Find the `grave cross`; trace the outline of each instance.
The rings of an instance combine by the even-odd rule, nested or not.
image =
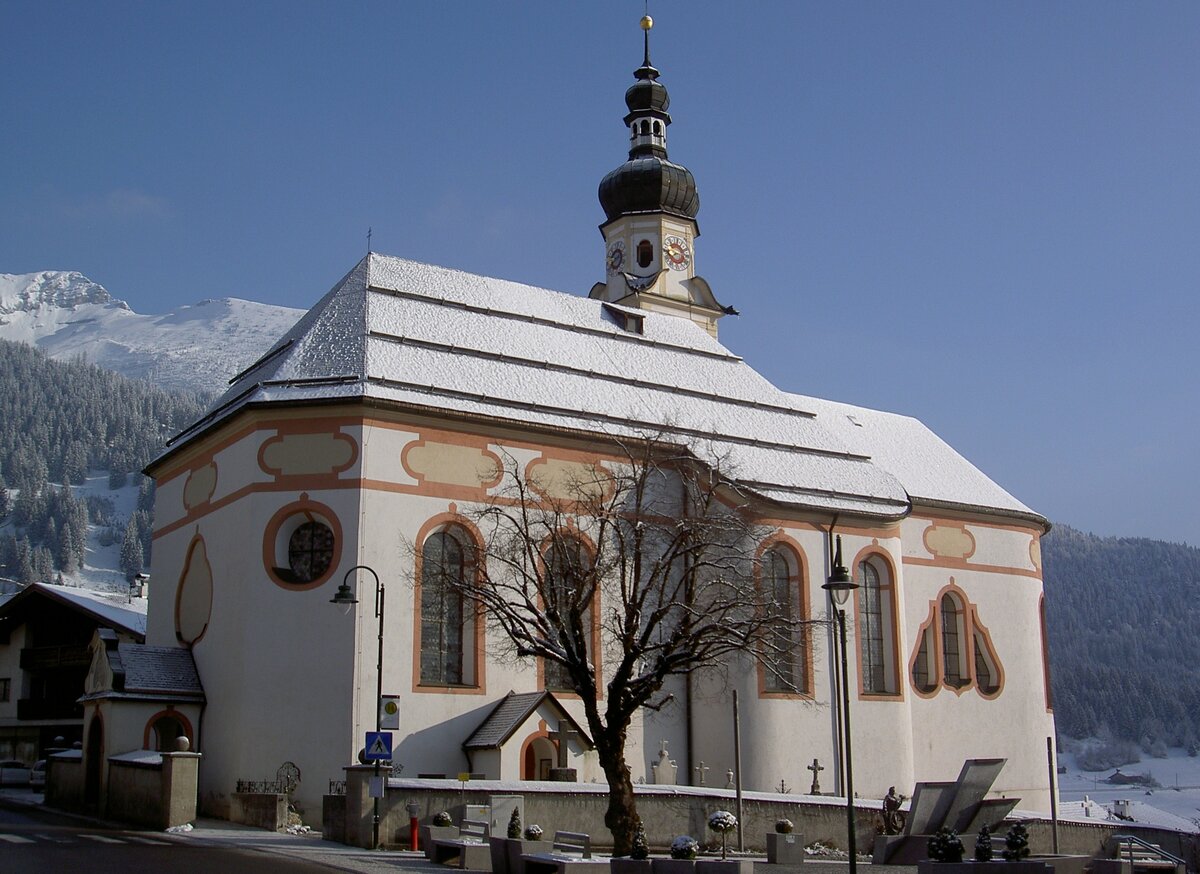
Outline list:
[[[557,768],[568,768],[568,748],[572,740],[578,741],[581,737],[579,733],[571,728],[567,722],[559,721],[558,731],[552,731],[547,733],[548,738],[557,745]]]
[[[814,758],[813,763],[806,768],[813,773],[812,785],[809,793],[816,796],[821,794],[819,782],[819,772],[826,769],[819,764],[819,760]]]
[[[701,760],[699,764],[693,769],[698,773],[699,785],[704,787],[706,784],[706,772],[711,769]]]

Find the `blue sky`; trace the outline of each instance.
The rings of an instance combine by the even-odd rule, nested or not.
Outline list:
[[[701,195],[696,268],[741,316],[722,321],[721,340],[785,389],[915,415],[1027,504],[1053,519],[1102,534],[1141,535],[1199,543],[1200,352],[1200,3],[1024,2],[732,3],[653,0],[652,58],[672,96],[671,158],[694,171]],[[211,2],[198,4],[5,0],[0,9],[5,44],[0,89],[0,272],[79,269],[143,313],[225,295],[301,307],[313,303],[362,256],[370,226],[376,251],[583,294],[604,274],[596,185],[626,154],[622,96],[641,57],[640,2]]]

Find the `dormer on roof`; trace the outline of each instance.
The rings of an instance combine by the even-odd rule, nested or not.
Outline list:
[[[737,311],[719,304],[707,282],[696,274],[694,246],[699,233],[695,217],[700,206],[694,176],[687,168],[668,160],[666,131],[672,120],[668,110],[670,98],[649,56],[649,31],[654,22],[648,14],[640,20],[644,35],[644,60],[634,73],[635,83],[626,91],[625,100],[629,112],[624,119],[631,135],[628,160],[605,176],[599,185],[599,199],[607,219],[600,229],[605,241],[607,282],[595,284],[590,293],[591,298],[690,319],[716,338],[718,318]]]

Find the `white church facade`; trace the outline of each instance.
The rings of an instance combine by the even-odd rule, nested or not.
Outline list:
[[[782,392],[717,340],[719,319],[731,312],[695,270],[698,198],[691,172],[667,160],[668,95],[647,53],[626,96],[631,155],[601,182],[604,279],[585,298],[370,253],[148,468],[157,483],[154,562],[146,645],[190,649],[207,704],[191,723],[199,753],[201,810],[224,814],[238,780],[263,779],[288,760],[303,773],[296,800],[312,812],[376,725],[378,684],[401,705],[395,755],[406,776],[468,772],[503,780],[543,780],[559,759],[554,730],[565,720],[587,729],[577,700],[541,662],[493,659],[497,633],[435,580],[470,572],[463,559],[480,540],[471,511],[496,498],[507,465],[555,498],[576,473],[616,459],[613,439],[660,432],[680,445],[705,445],[727,458],[765,536],[756,553],[799,617],[828,617],[829,532],[837,530],[858,589],[847,609],[855,789],[864,798],[881,798],[891,785],[908,794],[918,780],[953,780],[967,757],[1006,758],[993,792],[1021,798],[1024,809],[1050,808],[1046,739],[1054,734],[1047,665],[1039,541],[1048,524],[913,418]],[[741,710],[742,782],[747,790],[808,790],[817,758],[826,792],[838,787],[834,639],[828,629],[805,636],[786,689],[751,665],[716,690],[680,679],[666,707],[645,711],[631,732],[626,756],[635,779],[655,780],[653,765],[665,740],[680,783],[722,784],[734,763],[730,696],[737,689]],[[604,780],[581,729],[563,755],[584,782]],[[382,675],[378,675],[374,572],[386,591]],[[329,602],[349,571],[359,602],[347,617]]]

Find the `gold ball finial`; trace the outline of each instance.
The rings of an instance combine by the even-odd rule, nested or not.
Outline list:
[[[640,19],[640,26],[643,30],[648,31],[653,27],[653,18],[647,14]]]

